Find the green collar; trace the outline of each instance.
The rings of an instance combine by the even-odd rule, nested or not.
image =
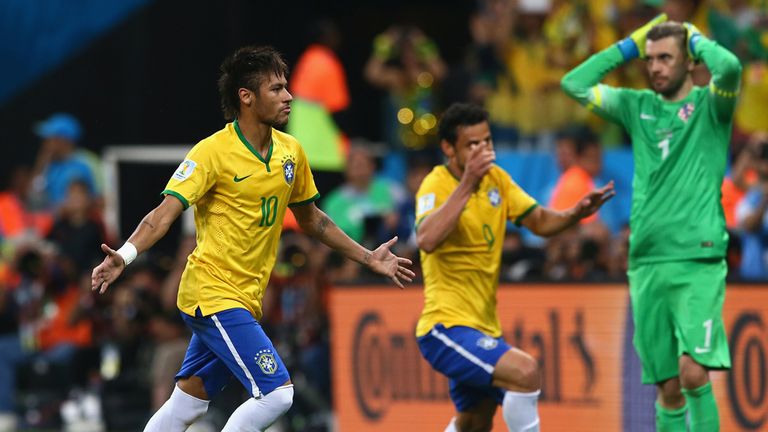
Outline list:
[[[695,99],[697,86],[694,86],[691,90],[683,99],[676,101],[669,101],[664,98],[660,93],[656,93],[657,97],[660,101],[668,106],[676,106],[681,105]]]
[[[270,145],[265,159],[247,140],[244,136],[241,130],[237,118],[233,122],[234,128],[240,140],[250,152],[258,158],[262,162],[266,165],[268,172],[269,170],[269,163],[272,153],[274,145],[273,144],[273,140],[270,140]]]
[[[443,164],[446,170],[447,170],[451,177],[452,177],[458,181],[460,182],[461,180],[461,178],[457,177],[451,170],[447,162],[444,164]]]

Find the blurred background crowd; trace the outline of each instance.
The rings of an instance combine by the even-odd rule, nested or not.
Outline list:
[[[287,129],[305,146],[322,198],[319,204],[351,237],[370,247],[398,235],[397,253],[414,259],[418,273],[418,251],[413,237],[414,195],[422,179],[442,158],[435,134],[440,112],[454,101],[470,101],[488,108],[500,164],[540,203],[558,209],[568,208],[596,185],[615,178],[619,195],[613,204],[562,235],[546,241],[511,225],[503,247],[502,278],[513,281],[623,281],[626,269],[632,164],[628,138],[620,128],[588,114],[560,90],[559,78],[594,52],[604,49],[663,10],[677,21],[689,21],[740,57],[744,67],[740,100],[735,118],[728,175],[723,185],[723,205],[732,242],[727,256],[731,280],[768,280],[768,7],[765,0],[593,0],[480,0],[434,12],[438,17],[454,16],[445,27],[430,20],[430,11],[443,7],[441,2],[397,3],[398,8],[418,7],[422,14],[396,16],[375,28],[351,32],[350,18],[304,18],[306,34],[288,53],[293,110]],[[90,292],[90,269],[103,258],[99,244],[120,245],[143,215],[157,203],[159,192],[175,166],[169,165],[149,188],[142,174],[122,175],[121,182],[139,190],[142,201],[124,193],[119,225],[105,223],[106,199],[116,192],[99,159],[106,145],[163,140],[190,145],[220,127],[214,98],[206,109],[211,127],[195,137],[152,131],[152,121],[137,120],[140,131],[112,141],[107,130],[121,120],[88,121],[75,103],[48,106],[44,97],[3,125],[30,143],[19,147],[5,141],[0,198],[0,431],[30,428],[81,430],[138,430],[169,395],[189,337],[174,305],[178,284],[188,253],[195,247],[194,235],[180,230],[174,240],[141,256],[107,294],[99,296]],[[370,275],[301,233],[289,213],[278,258],[265,299],[264,327],[275,342],[298,388],[294,405],[279,427],[287,431],[324,431],[333,428],[326,292],[331,285],[372,280]],[[236,384],[218,398],[199,430],[217,430],[243,395]],[[643,62],[637,61],[613,72],[606,82],[635,89],[647,87]],[[156,85],[166,99],[190,100],[192,90],[169,83]],[[19,99],[40,96],[52,83],[3,100],[5,114]],[[705,85],[709,78],[705,66],[696,66],[696,84]],[[222,22],[237,22],[236,7],[228,7]],[[134,103],[123,109],[150,111],[154,108]],[[290,26],[289,9],[278,19]],[[282,50],[280,39],[265,38]],[[148,115],[162,118],[163,109]]]

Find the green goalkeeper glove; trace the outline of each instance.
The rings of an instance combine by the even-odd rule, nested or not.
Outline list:
[[[652,20],[633,32],[626,38],[618,42],[617,45],[623,56],[625,61],[640,57],[641,58],[645,58],[645,52],[646,36],[650,29],[659,24],[667,21],[667,14],[660,14]]]

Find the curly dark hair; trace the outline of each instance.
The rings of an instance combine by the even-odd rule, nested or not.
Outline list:
[[[472,126],[487,121],[489,116],[488,112],[484,109],[477,105],[462,103],[454,103],[444,112],[439,122],[438,131],[439,139],[448,141],[452,145],[456,143],[458,133],[457,129],[461,126]]]
[[[262,81],[268,74],[272,73],[278,76],[288,76],[288,67],[280,53],[271,46],[246,46],[237,50],[225,59],[220,67],[221,74],[218,81],[218,86],[221,102],[221,106],[225,119],[232,120],[236,118],[240,110],[239,89],[244,88],[257,92]]]

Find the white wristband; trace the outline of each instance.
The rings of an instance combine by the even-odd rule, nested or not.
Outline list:
[[[120,249],[115,252],[122,257],[124,261],[126,266],[130,264],[137,256],[138,252],[135,246],[131,242],[126,242]]]

